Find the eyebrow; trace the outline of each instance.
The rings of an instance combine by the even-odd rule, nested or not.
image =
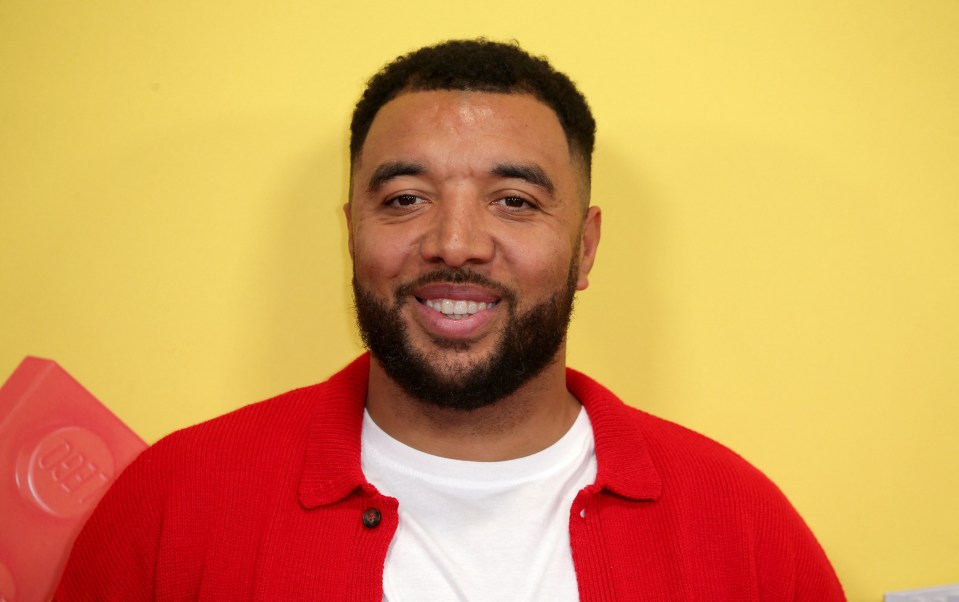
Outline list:
[[[549,194],[553,194],[555,190],[555,186],[544,170],[539,165],[533,164],[497,164],[492,170],[492,174],[505,178],[511,178],[523,180],[544,190]]]
[[[367,188],[369,193],[375,192],[383,185],[392,179],[403,176],[417,176],[426,173],[427,169],[422,165],[417,163],[400,161],[388,162],[378,166],[371,176]]]
[[[552,181],[546,173],[538,164],[523,164],[506,163],[494,165],[490,173],[499,177],[523,180],[546,191],[550,194],[554,193],[555,187]],[[424,174],[428,171],[424,165],[418,163],[403,161],[393,161],[382,164],[375,169],[368,182],[367,189],[370,193],[376,192],[379,188],[392,179],[403,176],[418,176]]]

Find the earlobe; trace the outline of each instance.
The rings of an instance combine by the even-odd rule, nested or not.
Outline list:
[[[601,209],[596,206],[590,206],[588,210],[583,224],[580,243],[580,259],[576,291],[584,290],[589,286],[588,276],[594,264],[601,233]]]

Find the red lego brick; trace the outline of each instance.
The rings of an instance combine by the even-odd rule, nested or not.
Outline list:
[[[96,504],[116,477],[147,445],[54,361],[27,356],[0,389],[0,602],[28,602],[49,600],[77,534]]]

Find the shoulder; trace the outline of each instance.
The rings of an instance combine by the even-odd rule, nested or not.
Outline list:
[[[613,521],[624,531],[620,543],[625,550],[637,540],[667,538],[686,560],[695,558],[705,567],[732,567],[741,560],[756,579],[755,587],[761,594],[758,599],[844,600],[837,578],[815,536],[780,489],[769,478],[740,455],[705,435],[629,406],[599,384],[578,372],[567,379],[569,389],[586,405],[594,430],[597,458],[605,487],[620,497],[610,504],[621,520]],[[641,503],[620,503],[621,496]],[[710,588],[720,586],[710,581]]]
[[[209,501],[228,499],[232,493],[258,488],[276,488],[280,483],[295,478],[301,464],[312,411],[323,390],[322,384],[288,392],[270,399],[249,405],[212,419],[171,433],[145,450],[122,472],[99,505],[95,514],[111,514],[113,523],[134,520],[126,514],[134,514],[140,519],[151,521],[150,514],[167,512],[184,500],[203,498]]]
[[[568,381],[570,389],[585,404],[593,425],[598,459],[609,471],[620,474],[634,472],[657,482],[662,502],[714,506],[718,503],[736,504],[743,507],[774,506],[791,507],[777,486],[763,473],[733,450],[701,433],[628,405],[607,389],[585,375],[570,370]]]
[[[248,405],[201,423],[177,431],[161,439],[140,456],[146,461],[171,460],[184,456],[203,464],[235,462],[239,458],[252,465],[295,451],[301,454],[311,427],[318,421],[337,422],[347,415],[352,419],[365,394],[369,359],[365,354],[324,382],[292,390],[263,401]]]
[[[145,450],[123,473],[120,481],[138,476],[150,478],[140,473],[166,472],[169,484],[180,481],[196,468],[214,469],[218,465],[225,465],[257,458],[262,459],[275,455],[303,437],[316,399],[322,396],[322,384],[291,391],[267,400],[245,406],[207,421],[176,431],[164,437]]]
[[[737,483],[748,484],[764,487],[775,486],[762,472],[736,452],[708,436],[676,423],[627,406],[626,411],[641,432],[654,462],[666,477],[697,482],[709,481],[728,486]]]
[[[79,534],[64,573],[57,599],[88,599],[94,591],[99,599],[133,600],[154,598],[159,567],[176,577],[170,591],[196,583],[212,550],[243,549],[261,535],[265,516],[287,516],[296,508],[297,493],[312,436],[318,425],[328,425],[326,432],[342,433],[350,423],[360,421],[369,361],[362,357],[326,382],[292,391],[175,432],[156,442],[128,466],[107,492]],[[108,583],[112,595],[102,594]]]
[[[293,390],[263,401],[253,403],[198,424],[175,431],[161,439],[144,453],[171,453],[180,449],[214,448],[222,451],[236,447],[245,448],[260,442],[266,445],[275,445],[277,437],[281,440],[296,436],[308,423],[313,409],[318,400],[322,399],[325,383]]]

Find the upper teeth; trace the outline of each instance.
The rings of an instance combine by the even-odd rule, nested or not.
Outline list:
[[[444,314],[455,318],[459,318],[479,312],[494,306],[496,302],[487,303],[461,300],[441,299],[427,299],[423,302],[429,307]]]

